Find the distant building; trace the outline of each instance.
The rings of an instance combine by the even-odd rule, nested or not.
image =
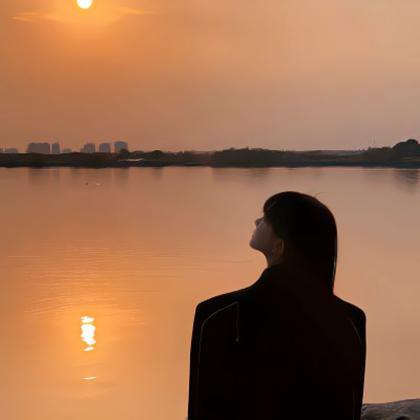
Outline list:
[[[61,152],[60,144],[57,142],[56,142],[52,144],[51,149],[51,153],[54,154],[60,154]]]
[[[101,143],[99,146],[99,152],[104,153],[111,153],[111,144],[109,143]]]
[[[26,152],[31,153],[50,154],[51,150],[50,144],[47,142],[32,142],[28,144]]]
[[[4,153],[19,153],[17,148],[6,148],[4,151]]]
[[[114,151],[115,153],[119,153],[120,151],[124,149],[128,150],[128,143],[124,141],[115,141],[114,144]]]
[[[80,151],[83,153],[95,153],[96,151],[96,147],[95,143],[86,143],[82,148]]]
[[[73,151],[69,148],[64,148],[61,153],[70,153]]]

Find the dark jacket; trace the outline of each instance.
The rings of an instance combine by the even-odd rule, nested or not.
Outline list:
[[[360,308],[337,297],[309,279],[297,278],[278,263],[265,269],[258,280],[249,287],[216,296],[201,302],[196,306],[191,342],[188,412],[188,420],[351,420],[360,420],[363,394],[366,352],[366,315]]]

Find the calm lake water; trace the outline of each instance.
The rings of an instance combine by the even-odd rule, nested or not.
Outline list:
[[[296,190],[314,195],[330,207],[336,218],[339,236],[335,294],[363,308],[367,315],[367,365],[364,402],[377,402],[420,397],[420,311],[419,307],[420,285],[420,170],[378,168],[279,168],[257,169],[167,167],[163,168],[95,169],[52,168],[48,169],[0,169],[0,282],[0,331],[1,335],[0,392],[1,417],[8,420],[113,420],[117,419],[184,420],[187,414],[189,351],[194,309],[198,302],[211,296],[244,287],[255,282],[266,265],[263,255],[250,248],[248,243],[265,199],[270,195],[285,190]]]

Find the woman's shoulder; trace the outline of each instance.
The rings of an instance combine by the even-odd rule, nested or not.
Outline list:
[[[336,295],[334,295],[334,297],[337,303],[343,307],[349,315],[350,316],[355,319],[359,322],[363,324],[367,323],[366,322],[366,314],[364,310],[358,306],[341,298]]]
[[[230,309],[237,309],[244,306],[244,303],[248,300],[250,293],[249,286],[244,288],[225,293],[213,296],[198,303],[196,307],[196,316],[202,319],[205,319],[212,315],[216,313],[221,313]]]

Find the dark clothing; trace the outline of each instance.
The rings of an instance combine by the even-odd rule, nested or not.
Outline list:
[[[362,309],[339,298],[308,279],[296,278],[281,265],[277,264],[265,269],[258,280],[249,287],[216,296],[199,303],[196,307],[191,341],[188,416],[188,420],[360,420],[364,385],[366,349],[366,316]]]

